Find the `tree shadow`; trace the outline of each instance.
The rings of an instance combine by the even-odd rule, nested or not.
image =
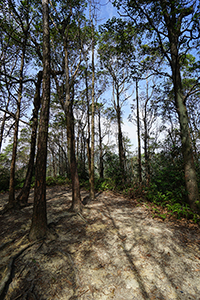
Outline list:
[[[135,234],[131,236],[132,240],[132,246],[127,249],[126,234],[121,233],[121,229],[114,217],[115,211],[119,208],[118,203],[103,201],[106,212],[106,217],[110,219],[114,228],[116,229],[117,233],[122,245],[123,251],[131,267],[132,272],[137,279],[142,295],[144,299],[152,299],[152,293],[147,291],[146,287],[141,270],[137,263],[139,257],[134,255],[134,248],[138,247],[138,242],[141,244],[146,256],[146,262],[151,260],[150,264],[155,267],[155,275],[160,269],[160,274],[165,278],[163,284],[169,285],[173,291],[174,297],[173,299],[181,299],[180,297],[186,294],[177,285],[171,277],[167,271],[172,263],[171,257],[180,257],[180,251],[176,250],[181,248],[181,245],[178,240],[171,236],[170,244],[170,248],[168,252],[160,250],[161,255],[157,256],[159,247],[158,247],[156,238],[151,233],[148,237],[148,232],[144,233],[147,227],[143,229],[136,225],[136,227],[132,229]],[[156,299],[166,299],[163,293],[151,284],[152,286],[151,290],[156,290]],[[189,272],[193,273],[190,264],[183,266],[184,272]],[[118,211],[118,214],[127,215],[127,213],[130,217],[136,218],[136,215],[131,212],[131,211],[127,212],[123,213]],[[194,295],[187,291],[187,299],[193,299]],[[159,236],[164,246],[165,238],[170,238],[167,236]],[[142,220],[141,216],[137,215],[138,219]],[[182,249],[183,253],[185,251],[184,246]],[[127,202],[127,208],[132,208],[128,206],[128,200]],[[143,219],[145,223],[145,218],[143,213]],[[127,226],[130,226],[130,223],[127,223]],[[156,278],[154,278],[154,282],[156,282]],[[146,284],[148,281],[147,277]],[[122,220],[127,221],[122,218]],[[149,230],[151,227],[149,225]]]

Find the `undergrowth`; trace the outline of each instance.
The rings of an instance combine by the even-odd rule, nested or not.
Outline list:
[[[132,199],[136,199],[139,206],[141,203],[145,203],[146,207],[152,211],[152,218],[158,217],[164,220],[167,218],[172,217],[179,219],[185,218],[191,220],[195,223],[200,225],[200,215],[192,210],[189,205],[186,201],[187,197],[184,187],[181,186],[173,191],[167,191],[165,192],[159,191],[158,187],[154,184],[153,184],[148,187],[136,183],[132,186],[124,186],[122,189],[122,186],[116,186],[115,182],[110,178],[96,180],[95,189],[99,191],[111,190],[112,191],[120,191],[126,196]]]
[[[152,210],[152,217],[158,217],[164,220],[165,219],[170,216],[172,216],[178,219],[186,218],[187,219],[193,220],[193,222],[200,225],[200,215],[192,210],[189,205],[186,201],[186,194],[183,188],[178,189],[173,192],[169,191],[163,192],[159,191],[155,185],[152,185],[148,187],[141,186],[136,184],[136,186],[129,189],[124,193],[131,198],[135,198],[139,203],[141,202],[145,203],[146,207]]]

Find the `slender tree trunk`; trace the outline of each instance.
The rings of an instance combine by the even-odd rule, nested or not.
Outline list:
[[[86,168],[86,152],[85,154],[86,150],[86,139],[84,135],[84,130],[82,131],[83,141],[83,168],[85,172]]]
[[[12,207],[16,208],[18,206],[15,197],[15,170],[16,164],[17,148],[18,138],[19,122],[20,116],[21,104],[23,85],[23,74],[25,58],[26,46],[27,38],[27,34],[26,34],[23,46],[21,59],[20,74],[20,80],[18,93],[17,108],[15,119],[14,135],[13,146],[12,157],[10,169],[10,174],[9,193],[9,200],[8,207]]]
[[[94,26],[92,21],[92,106],[91,125],[91,188],[90,194],[91,200],[94,200],[95,196],[94,185],[94,148],[95,130],[95,120],[94,122],[95,116],[95,94],[94,87],[95,79],[95,75],[94,56]]]
[[[116,86],[117,101],[116,108],[117,119],[118,127],[118,144],[119,154],[120,166],[122,177],[122,184],[126,183],[125,182],[125,167],[123,143],[122,137],[121,122],[121,111],[119,97],[119,93],[118,86]]]
[[[149,154],[148,143],[149,145],[148,138],[149,140],[148,136],[147,119],[147,111],[146,102],[145,104],[145,113],[143,121],[144,121],[144,144],[145,160],[145,170],[146,180],[146,184],[148,185],[150,181],[150,169],[149,158]]]
[[[32,177],[34,166],[35,151],[37,134],[38,120],[38,114],[40,106],[41,101],[40,96],[40,91],[41,87],[42,77],[43,75],[41,70],[38,74],[38,77],[36,85],[36,90],[34,98],[34,105],[32,121],[32,132],[31,137],[30,156],[25,181],[23,187],[21,191],[17,197],[17,202],[21,205],[19,206],[24,206],[27,204],[30,191]]]
[[[103,179],[104,177],[104,173],[103,158],[102,140],[101,129],[101,109],[99,106],[98,111],[98,119],[99,135],[99,152],[100,150],[99,156],[100,164],[99,168],[100,178]]]
[[[89,177],[90,193],[90,200],[91,198],[91,156],[90,139],[90,102],[89,97],[88,80],[88,71],[86,67],[85,72],[85,78],[86,92],[87,108],[87,127],[88,131],[87,142],[87,150],[88,166]]]
[[[77,137],[77,141],[76,146],[77,144],[76,149],[76,158],[78,164],[79,161],[79,155],[80,151],[79,147],[80,133],[80,124],[78,123]]]
[[[0,141],[0,152],[1,154],[1,150],[3,139],[4,130],[6,118],[6,113],[5,111],[3,118],[1,126]],[[9,84],[7,76],[5,76],[6,90],[7,88],[8,94],[8,98],[6,106],[6,111],[7,111],[9,106],[10,100]],[[6,73],[5,60],[4,62],[3,60],[3,65],[5,75]],[[11,73],[10,76],[12,73],[11,71]]]
[[[56,175],[56,168],[55,157],[55,153],[53,147],[49,147],[49,148],[51,152],[52,158],[52,162],[53,176],[55,179]]]
[[[71,100],[70,98],[70,82],[69,75],[68,56],[67,43],[66,40],[64,45],[65,51],[65,62],[66,84],[66,97],[64,105],[64,109],[66,118],[67,126],[67,134],[68,144],[70,156],[70,166],[72,185],[72,204],[70,210],[73,211],[80,211],[82,206],[80,192],[80,188],[78,172],[76,159],[75,148],[74,127],[73,105],[73,95]]]
[[[62,86],[59,86],[58,80],[55,75],[54,77],[56,85],[57,91],[61,105],[64,111],[66,119],[66,124],[67,122],[67,116],[66,118],[67,113],[65,104],[65,100],[63,98],[64,92],[64,88],[63,90]],[[66,157],[66,161],[67,175],[69,179],[71,176],[71,166],[70,149],[70,139],[68,133],[67,135],[67,155],[65,151],[64,152]],[[69,74],[66,79],[67,85],[68,87],[69,83]],[[67,58],[66,60],[67,62],[68,65],[68,55],[66,52]],[[66,50],[64,51],[67,51],[67,45],[65,45]],[[68,66],[67,64],[67,68],[68,70]]]
[[[4,127],[5,129],[6,116],[6,114],[7,116],[6,111],[3,116],[3,119],[1,124],[0,137],[0,152],[1,154],[1,149],[3,141]],[[6,110],[8,110],[9,102],[10,102],[10,98],[9,96],[8,101],[6,105]]]
[[[6,113],[5,111],[1,125],[0,136],[0,152],[1,154],[1,150],[3,139],[4,130],[5,126],[6,117]]]
[[[58,163],[59,161],[58,172],[59,176],[62,176],[62,165],[61,150],[59,146],[58,151]]]
[[[140,130],[140,121],[139,108],[139,104],[138,87],[138,81],[136,78],[136,95],[137,111],[137,128],[138,144],[138,169],[139,179],[139,183],[142,183],[142,176],[141,159],[141,147]]]
[[[150,179],[150,171],[149,154],[149,146],[148,148],[149,142],[148,128],[147,123],[147,104],[149,99],[148,86],[148,79],[147,82],[147,93],[146,97],[147,97],[145,102],[144,109],[144,120],[143,118],[144,126],[144,143],[145,161],[145,171],[146,181],[146,185],[149,185]]]
[[[43,18],[43,67],[42,104],[40,116],[39,132],[38,139],[38,146],[37,151],[35,179],[34,198],[34,204],[33,211],[32,222],[29,235],[29,240],[35,240],[40,239],[45,237],[47,233],[47,224],[46,201],[46,174],[47,152],[48,128],[49,119],[50,97],[50,45],[49,22],[49,13],[48,0],[42,0]]]

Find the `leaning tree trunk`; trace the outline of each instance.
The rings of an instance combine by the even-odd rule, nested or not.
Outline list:
[[[38,142],[36,164],[35,180],[34,197],[34,203],[32,221],[29,237],[30,240],[35,240],[45,238],[47,231],[47,224],[46,201],[46,173],[47,151],[48,129],[49,118],[50,96],[50,45],[49,22],[49,13],[48,0],[42,0],[43,16],[43,67],[42,104],[40,116],[39,133],[38,138]]]
[[[24,206],[27,205],[29,195],[31,186],[32,177],[34,166],[35,150],[37,133],[38,119],[38,114],[40,106],[40,91],[42,79],[42,71],[38,72],[38,77],[36,85],[36,90],[34,98],[34,105],[32,121],[32,132],[31,137],[30,156],[25,181],[22,189],[16,199],[20,206]]]

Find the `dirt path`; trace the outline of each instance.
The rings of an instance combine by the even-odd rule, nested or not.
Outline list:
[[[98,195],[96,201],[84,207],[82,215],[77,215],[67,212],[71,199],[71,190],[64,187],[56,187],[47,190],[47,199],[48,221],[52,236],[44,242],[40,242],[30,245],[27,239],[28,231],[30,226],[32,209],[31,205],[14,214],[8,213],[0,217],[1,240],[0,245],[0,289],[2,293],[0,299],[13,300],[22,299],[33,300],[31,299],[44,300],[56,299],[63,300],[85,299],[104,300],[114,299],[119,300],[167,299],[200,299],[200,231],[197,226],[192,228],[175,226],[174,224],[152,219],[150,212],[145,206],[137,206],[135,201],[126,199],[121,196],[117,196],[109,192]],[[1,195],[1,205],[5,204],[6,196]],[[29,199],[29,203],[33,203],[33,191]],[[88,193],[82,192],[83,197]]]

